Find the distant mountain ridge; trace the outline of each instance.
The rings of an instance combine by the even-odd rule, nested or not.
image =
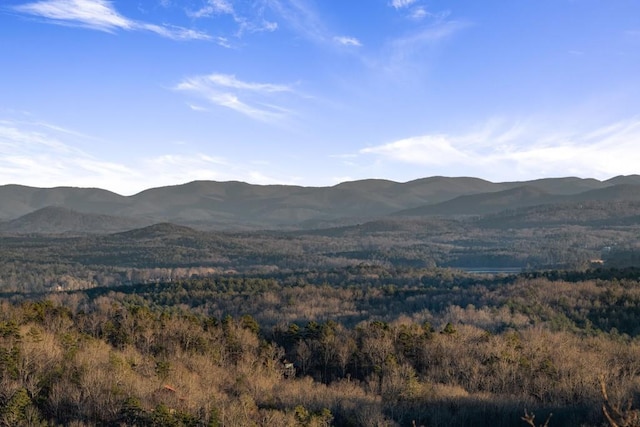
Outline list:
[[[42,232],[46,233],[122,231],[155,223],[168,222],[200,229],[310,228],[315,224],[353,224],[387,216],[474,215],[492,214],[503,210],[532,206],[593,200],[640,200],[640,175],[617,177],[604,181],[571,177],[497,183],[470,177],[429,177],[403,183],[376,179],[346,182],[330,187],[310,187],[279,185],[256,185],[239,182],[196,181],[180,185],[152,188],[131,196],[123,196],[103,189],[66,187],[38,188],[15,185],[0,185],[0,232]]]

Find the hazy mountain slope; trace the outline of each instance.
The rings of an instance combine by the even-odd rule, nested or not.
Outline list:
[[[144,214],[153,215],[162,212],[162,218],[172,221],[191,223],[207,222],[263,224],[267,223],[281,225],[301,222],[310,219],[324,219],[352,215],[350,211],[360,215],[367,198],[366,193],[345,189],[322,187],[305,187],[276,185],[260,186],[237,182],[220,183],[216,182],[195,182],[178,187],[167,187],[149,190],[132,197],[134,201],[131,205],[129,214]],[[373,204],[385,204],[381,201]]]
[[[523,186],[529,186],[534,187],[551,194],[562,195],[571,195],[580,193],[591,190],[604,188],[614,184],[610,184],[593,179],[590,178],[586,179],[574,177],[565,177],[563,178],[549,178],[518,182],[502,183],[507,188],[515,188]]]
[[[458,197],[454,199],[433,205],[428,205],[412,209],[405,210],[395,213],[396,216],[415,216],[438,215],[446,216],[457,215],[480,215],[497,212],[508,209],[552,203],[559,200],[558,196],[552,195],[532,186],[522,186],[516,188],[490,193],[485,193]]]
[[[618,176],[605,181],[604,182],[605,184],[610,185],[631,184],[632,185],[640,185],[640,175],[630,175],[626,176]]]
[[[465,177],[448,177],[436,176],[434,177],[424,178],[401,184],[397,188],[393,189],[393,193],[388,196],[408,202],[416,207],[422,204],[434,204],[449,200],[459,196],[465,195],[495,192],[510,188],[502,183],[494,183],[477,178]]]
[[[542,205],[504,211],[482,217],[475,224],[481,227],[505,228],[540,227],[554,225],[570,225],[611,226],[624,226],[640,224],[640,201],[597,201],[591,201],[569,202],[560,204]]]
[[[91,188],[60,187],[52,188],[38,188],[16,185],[0,186],[0,218],[9,219],[14,219],[36,210],[50,206],[58,206],[87,213],[112,214],[121,206],[127,203],[127,198],[106,190]]]
[[[465,177],[430,177],[402,183],[377,179],[347,182],[330,187],[310,187],[279,185],[253,185],[241,182],[194,181],[186,184],[149,189],[132,196],[123,196],[101,189],[63,187],[44,189],[12,185],[0,186],[0,220],[9,221],[47,206],[58,206],[84,213],[99,214],[138,219],[145,223],[170,222],[206,229],[296,228],[313,226],[317,224],[353,224],[400,212],[404,215],[462,215],[491,213],[506,209],[549,203],[558,203],[567,197],[581,197],[587,191],[604,191],[583,197],[633,198],[635,189],[631,187],[616,195],[605,192],[617,183],[631,184],[640,180],[638,176],[616,178],[603,182],[592,179],[568,178],[543,179],[528,182],[494,183],[482,179]],[[46,229],[38,225],[36,229]]]
[[[566,183],[547,182],[542,184],[534,181],[532,185],[526,185],[502,191],[464,196],[433,205],[427,205],[394,213],[393,215],[405,216],[450,215],[480,215],[491,214],[510,209],[518,209],[531,206],[596,201],[640,201],[640,185],[622,184],[586,191],[576,194],[565,195],[557,193],[553,194],[542,189],[539,187],[554,188],[558,191],[568,191]],[[584,180],[578,183],[583,184]]]
[[[66,208],[50,206],[35,211],[15,219],[0,224],[0,232],[21,234],[30,233],[55,234],[70,233],[108,233],[137,228],[147,224],[144,220],[107,215],[81,213]]]
[[[401,184],[397,182],[389,180],[379,179],[366,179],[364,180],[348,181],[337,184],[331,188],[337,188],[361,191],[379,191],[388,189],[392,189]]]
[[[596,190],[589,191],[572,196],[568,199],[572,201],[623,201],[621,200],[630,201],[640,201],[640,183],[638,184],[620,184]]]
[[[31,212],[35,209],[32,204],[31,201],[32,194],[36,192],[38,189],[30,187],[17,185],[5,185],[0,187],[0,220],[13,219],[25,214]]]
[[[128,207],[117,213],[132,216],[147,215],[170,221],[198,224],[210,222],[284,225],[352,217],[362,217],[369,218],[386,214],[422,203],[431,195],[438,194],[437,200],[476,190],[461,183],[445,191],[446,184],[433,185],[426,181],[421,187],[415,183],[402,184],[381,180],[367,180],[340,184],[333,187],[308,187],[273,185],[260,186],[237,182],[194,182],[180,186],[151,189],[131,197],[132,201]],[[452,184],[456,178],[449,178]]]

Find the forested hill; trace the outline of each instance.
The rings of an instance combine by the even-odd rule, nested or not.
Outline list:
[[[66,187],[37,188],[14,185],[0,186],[0,231],[17,233],[34,232],[109,232],[125,230],[160,222],[170,222],[200,229],[218,229],[319,228],[323,226],[349,225],[391,215],[433,216],[493,214],[506,209],[593,200],[626,201],[640,199],[640,175],[616,177],[606,181],[576,178],[553,178],[522,182],[495,183],[476,178],[460,177],[432,177],[401,183],[384,180],[365,180],[342,183],[332,187],[311,187],[276,185],[254,185],[241,182],[197,181],[181,185],[155,188],[130,196],[122,196],[102,189]]]
[[[149,221],[141,218],[122,217],[92,213],[81,213],[67,208],[55,206],[48,206],[15,219],[0,224],[0,232],[4,231],[14,233],[26,234],[31,233],[63,234],[68,233],[109,233],[136,228],[148,225]]]

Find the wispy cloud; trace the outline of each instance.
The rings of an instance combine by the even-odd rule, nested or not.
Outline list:
[[[375,154],[394,161],[424,165],[439,165],[444,166],[454,164],[469,164],[473,158],[472,153],[467,153],[463,150],[457,148],[454,140],[450,136],[442,134],[435,134],[407,138],[382,145],[373,147],[365,148],[360,151],[363,154]]]
[[[205,5],[199,9],[194,11],[186,11],[189,16],[196,19],[209,18],[220,16],[230,16],[238,26],[235,36],[240,37],[245,33],[272,32],[278,29],[278,23],[265,19],[264,14],[264,8],[251,6],[246,10],[238,10],[237,6],[229,0],[207,0]]]
[[[362,42],[358,39],[351,36],[337,35],[325,22],[322,16],[310,1],[306,0],[264,0],[270,10],[274,12],[285,24],[288,27],[301,37],[319,45],[330,46],[348,46],[357,47],[362,46]]]
[[[465,134],[429,134],[412,137],[360,150],[360,155],[374,155],[378,161],[410,164],[429,167],[434,171],[467,171],[474,175],[497,180],[565,175],[572,175],[604,178],[616,175],[637,173],[640,162],[640,118],[633,118],[579,133],[567,131],[547,131],[542,124],[528,123],[514,123],[507,125],[502,121],[491,121],[482,128]]]
[[[227,37],[219,36],[218,36],[214,38],[215,43],[220,46],[229,49],[233,48],[233,44],[231,43]]]
[[[382,48],[380,58],[376,61],[371,61],[371,65],[376,69],[383,71],[396,81],[414,84],[414,77],[424,78],[425,70],[434,62],[427,55],[447,41],[470,26],[469,22],[461,20],[436,19],[432,22],[409,31],[404,34],[391,40]]]
[[[353,46],[358,47],[362,46],[362,44],[357,38],[344,36],[336,36],[335,38],[334,36],[334,41],[339,44],[345,46]]]
[[[396,9],[400,9],[405,8],[410,6],[416,2],[416,0],[392,0],[390,4],[390,5]]]
[[[429,16],[429,13],[425,7],[416,7],[409,13],[409,17],[414,20],[421,20]]]
[[[292,113],[285,107],[278,106],[273,98],[282,93],[294,93],[291,85],[267,83],[248,82],[237,79],[234,75],[220,74],[215,73],[210,75],[190,77],[185,79],[175,86],[176,90],[190,93],[198,97],[202,98],[215,105],[231,109],[258,121],[270,122],[284,118]]]
[[[225,0],[209,0],[205,6],[194,12],[190,13],[191,16],[195,18],[207,17],[212,15],[225,14],[234,14],[235,12],[233,6],[229,1]]]
[[[233,75],[219,74],[212,74],[204,78],[215,85],[226,88],[244,90],[252,92],[267,93],[286,92],[290,92],[293,90],[289,85],[266,83],[245,82],[238,79]]]
[[[193,111],[204,112],[209,112],[210,110],[205,107],[199,106],[201,105],[192,104],[188,104],[189,108],[193,110]]]
[[[422,28],[403,37],[396,39],[392,42],[392,46],[398,50],[405,51],[411,50],[449,38],[460,31],[468,27],[470,23],[465,21],[455,20],[449,20],[447,21],[440,21],[428,26]]]
[[[315,42],[324,42],[331,40],[330,33],[316,11],[311,3],[306,0],[266,0],[268,7],[278,15],[292,30],[306,38]]]
[[[176,40],[207,40],[211,38],[208,34],[191,29],[169,25],[159,25],[130,19],[120,14],[109,0],[42,0],[13,7],[16,12],[43,18],[52,23],[62,25],[77,26],[105,32],[115,32],[119,30],[134,31],[144,31],[151,32],[164,37]]]
[[[64,140],[76,141],[87,139],[83,134],[56,126],[35,122],[31,123],[25,122],[2,120],[0,124],[0,183],[17,183],[36,186],[45,183],[53,183],[57,185],[84,186],[88,187],[97,186],[111,180],[118,182],[122,176],[136,176],[138,172],[116,163],[99,160],[68,143]]]
[[[245,159],[234,161],[200,152],[168,153],[139,158],[129,158],[128,163],[100,159],[77,147],[87,145],[87,140],[95,143],[95,138],[88,137],[79,132],[44,123],[0,119],[0,185],[12,183],[37,187],[50,186],[99,187],[125,195],[130,195],[148,188],[183,183],[195,180],[216,180],[221,181],[238,180],[261,184],[295,183],[297,179],[287,176],[275,176],[269,163]],[[188,150],[188,144],[182,144],[181,149]]]
[[[397,11],[410,19],[416,21],[421,21],[427,18],[438,20],[441,20],[450,15],[450,11],[446,10],[438,12],[432,12],[423,4],[421,0],[393,0],[388,4]]]

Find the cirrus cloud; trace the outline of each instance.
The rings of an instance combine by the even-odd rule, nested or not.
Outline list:
[[[212,38],[205,33],[183,27],[168,25],[159,25],[130,19],[120,14],[109,0],[42,0],[13,7],[16,12],[43,18],[49,22],[60,25],[77,26],[105,32],[114,32],[118,30],[139,31],[151,32],[164,37],[176,40],[208,40]]]
[[[353,46],[358,47],[362,46],[362,44],[357,38],[344,36],[336,36],[335,38],[334,36],[334,41],[339,44],[345,46]]]
[[[602,178],[623,174],[637,174],[640,161],[640,118],[636,117],[582,132],[560,131],[547,131],[542,125],[534,123],[516,123],[508,125],[498,120],[489,121],[484,127],[471,132],[460,134],[441,133],[420,135],[361,149],[359,154],[375,156],[378,162],[402,163],[427,168],[437,174],[441,174],[445,171],[456,171],[455,175],[472,175],[495,180],[509,180],[518,177],[526,179],[558,175],[559,170],[568,175]]]
[[[400,9],[405,8],[410,6],[416,2],[416,0],[392,0],[390,4],[393,8],[398,9]]]
[[[240,80],[233,75],[214,73],[209,75],[193,76],[183,80],[175,86],[175,90],[189,93],[205,100],[212,104],[230,109],[256,120],[266,122],[272,122],[289,116],[292,112],[288,109],[275,104],[273,98],[279,94],[294,92],[291,85],[268,83],[248,82]]]
[[[243,158],[237,161],[201,152],[174,152],[127,159],[127,162],[101,159],[78,147],[89,146],[88,142],[95,142],[95,138],[58,126],[40,122],[10,119],[0,119],[0,184],[18,184],[36,187],[51,186],[93,187],[107,189],[123,195],[130,195],[149,188],[187,182],[196,180],[245,181],[262,184],[296,183],[296,177],[273,175],[273,167],[268,162]]]
[[[226,16],[230,16],[236,24],[238,28],[235,34],[238,38],[245,33],[273,32],[278,29],[278,23],[265,19],[261,8],[249,7],[248,10],[238,10],[234,4],[227,0],[207,0],[205,5],[195,11],[186,11],[190,17],[198,19],[215,17],[221,15]]]

